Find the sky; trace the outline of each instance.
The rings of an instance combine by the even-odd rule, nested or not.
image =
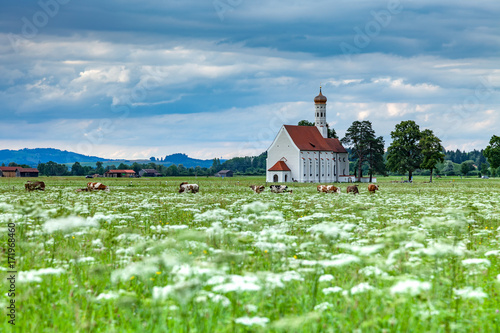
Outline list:
[[[493,134],[500,135],[500,2],[496,0],[432,0],[287,1],[241,0],[105,0],[37,0],[2,1],[0,16],[0,149],[11,149],[51,147],[100,157],[134,159],[157,157],[179,152],[203,159],[258,155],[267,149],[283,124],[296,124],[303,119],[314,121],[314,99],[320,88],[327,99],[327,120],[341,138],[354,120],[370,120],[377,135],[384,137],[388,146],[395,124],[405,120],[414,120],[423,128],[433,129],[447,149],[473,150],[485,148]]]

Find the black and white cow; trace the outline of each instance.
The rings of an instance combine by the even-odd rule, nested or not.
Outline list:
[[[292,190],[288,190],[288,187],[285,185],[271,185],[270,188],[271,192],[274,193],[283,193],[288,192],[292,193]]]

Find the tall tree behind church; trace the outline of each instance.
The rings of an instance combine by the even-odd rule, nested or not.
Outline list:
[[[362,176],[362,169],[363,163],[369,161],[370,154],[372,154],[373,163],[375,164],[376,157],[378,154],[380,142],[376,143],[379,138],[376,138],[375,133],[372,127],[372,123],[369,121],[354,121],[347,131],[345,136],[341,141],[344,145],[352,150],[353,155],[357,157],[357,162],[358,170],[357,175],[360,179]],[[383,139],[382,141],[382,151],[383,149]]]

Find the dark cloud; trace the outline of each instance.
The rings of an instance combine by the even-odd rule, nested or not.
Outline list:
[[[239,141],[251,142],[250,138],[237,138],[240,132],[260,133],[266,127],[266,139],[252,145],[264,150],[273,132],[285,121],[292,123],[312,116],[312,101],[321,82],[329,99],[329,119],[340,134],[354,119],[372,119],[381,133],[387,137],[397,121],[413,118],[430,127],[443,122],[442,114],[454,116],[457,125],[470,123],[478,117],[484,120],[464,131],[471,138],[468,144],[460,135],[441,130],[449,146],[481,147],[493,133],[493,127],[483,123],[498,121],[491,113],[498,113],[500,76],[498,69],[500,4],[495,1],[363,1],[316,1],[202,1],[181,0],[159,1],[108,1],[42,0],[38,2],[24,0],[6,2],[0,15],[0,111],[3,121],[17,125],[18,131],[0,131],[0,144],[7,148],[44,140],[51,145],[58,142],[56,133],[77,147],[102,120],[114,122],[113,131],[104,134],[108,154],[127,140],[127,148],[119,150],[121,154],[139,154],[132,143],[151,130],[137,130],[141,125],[150,126],[162,116],[164,129],[175,119],[184,125],[195,116],[206,121],[193,122],[194,131],[219,143],[224,154],[250,152],[236,147]],[[172,139],[161,141],[162,135],[158,134],[159,150],[179,146],[201,156],[207,155],[212,148],[190,148],[189,144],[200,145],[193,137],[181,131],[179,142]],[[294,116],[277,123],[272,119],[278,105],[294,105]],[[219,116],[229,117],[234,109],[234,122],[223,122],[225,126],[215,126]],[[53,128],[65,125],[73,129],[70,136]],[[45,124],[28,136],[19,135],[37,124]],[[244,114],[258,110],[259,117]]]

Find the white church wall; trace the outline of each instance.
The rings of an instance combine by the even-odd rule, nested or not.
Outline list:
[[[284,157],[287,157],[285,162],[291,171],[288,181],[291,182],[292,178],[297,179],[297,174],[298,176],[300,171],[299,160],[299,149],[295,145],[290,137],[284,127],[282,127],[279,132],[277,136],[271,146],[268,150],[268,154],[267,158],[266,169],[267,170],[273,166]],[[273,182],[274,173],[271,171],[266,171],[266,182]]]

